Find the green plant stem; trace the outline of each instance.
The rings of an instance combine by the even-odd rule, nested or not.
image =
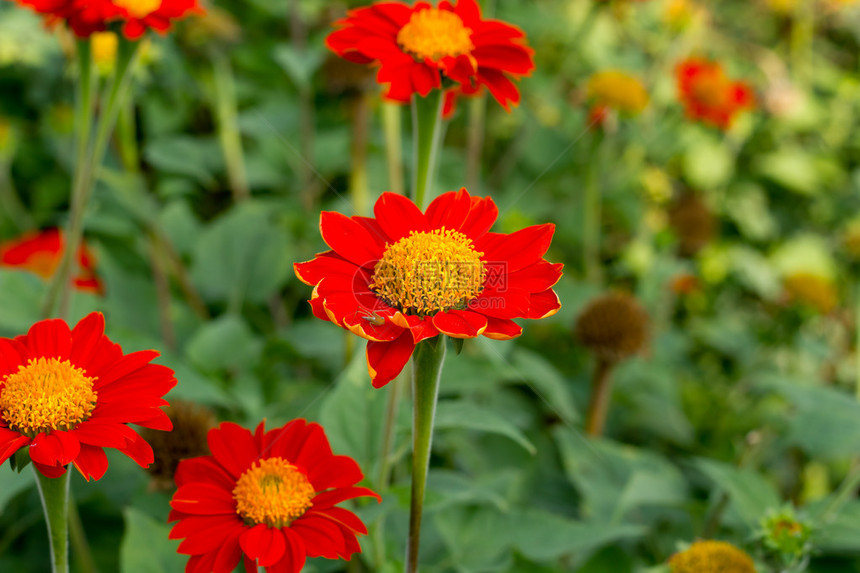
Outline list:
[[[602,133],[595,132],[592,137],[591,154],[587,165],[583,216],[583,262],[586,279],[591,283],[597,285],[601,282],[600,250],[602,208],[601,201],[600,176],[602,172],[603,138]]]
[[[797,84],[805,84],[808,78],[811,62],[813,45],[815,33],[815,6],[813,0],[798,0],[793,17],[792,28],[790,40],[791,60],[793,71],[793,78]]]
[[[383,101],[382,108],[383,127],[385,138],[386,157],[388,166],[389,191],[401,195],[405,195],[402,152],[402,121],[401,106],[392,102]]]
[[[52,573],[68,573],[69,569],[68,533],[69,493],[70,471],[66,471],[63,475],[57,478],[48,478],[42,475],[34,466],[33,470],[37,480],[37,484],[48,530],[52,568]]]
[[[93,138],[89,145],[85,146],[88,150],[84,155],[80,151],[80,145],[84,138],[79,133],[77,138],[79,147],[72,190],[69,222],[67,228],[65,249],[59,267],[52,280],[42,311],[43,316],[50,316],[59,295],[58,317],[65,318],[68,313],[71,291],[71,277],[74,258],[82,241],[84,216],[94,184],[96,172],[103,162],[110,136],[113,130],[121,105],[125,98],[131,79],[131,70],[138,51],[139,42],[130,42],[120,36],[117,59],[113,76],[107,90],[107,97],[103,99],[102,112],[96,125]],[[91,104],[87,110],[82,110],[80,120],[76,129],[91,130],[93,111]],[[91,58],[80,57],[80,66],[91,67]],[[92,92],[80,97],[87,102],[91,102]],[[87,78],[91,72],[81,70],[81,78]],[[91,86],[90,82],[81,82]]]
[[[117,122],[116,133],[120,156],[124,168],[130,173],[137,174],[140,172],[140,162],[139,151],[137,143],[137,134],[135,118],[135,108],[133,98],[129,97],[123,104]]]
[[[485,130],[486,114],[486,94],[482,94],[469,100],[469,121],[467,137],[466,166],[466,186],[473,193],[479,193],[479,189],[481,173],[481,161]]]
[[[613,361],[598,357],[593,375],[591,396],[586,419],[586,433],[590,436],[595,437],[602,436],[608,412],[612,389],[611,374],[614,365]]]
[[[234,75],[228,57],[217,50],[213,50],[211,58],[214,76],[214,95],[219,139],[224,157],[231,189],[234,201],[241,201],[250,198],[245,161],[238,123],[237,104]]]
[[[413,200],[418,207],[423,210],[425,206],[425,201],[434,197],[433,186],[439,149],[444,129],[444,125],[441,115],[444,98],[444,92],[440,89],[435,89],[425,98],[414,94],[412,101],[413,147]]]
[[[820,522],[825,523],[847,502],[850,497],[860,486],[860,461],[855,461],[851,470],[846,476],[834,494],[832,499],[817,517]]]
[[[855,353],[856,384],[855,391],[857,399],[860,400],[860,281],[859,281],[855,288]]]
[[[406,573],[414,573],[418,572],[418,564],[421,524],[426,483],[431,451],[435,414],[442,368],[446,351],[446,341],[443,335],[420,343],[416,346],[412,360],[413,390],[414,405],[413,412],[413,450],[411,495],[408,542],[406,560]]]
[[[354,214],[364,216],[368,215],[370,208],[370,200],[368,184],[366,159],[370,116],[371,112],[370,101],[368,94],[362,93],[352,101],[352,132],[351,155],[351,166],[349,182],[349,190]]]

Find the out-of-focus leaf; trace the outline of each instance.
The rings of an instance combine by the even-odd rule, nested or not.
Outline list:
[[[277,46],[274,51],[274,59],[281,67],[295,85],[300,89],[304,90],[310,87],[312,77],[323,61],[323,55],[319,50],[305,51],[301,53],[297,52],[292,45],[284,43]]]
[[[211,185],[215,179],[215,175],[223,166],[222,155],[217,142],[212,138],[196,138],[184,135],[175,135],[157,139],[149,143],[145,148],[144,152],[146,160],[161,172],[187,176],[204,185]]]
[[[780,496],[774,486],[761,475],[751,470],[739,468],[713,460],[701,458],[695,461],[695,466],[711,480],[717,489],[724,491],[732,502],[732,506],[742,519],[752,530],[758,526],[759,521],[768,509],[778,507],[781,502]]]
[[[689,148],[684,156],[684,171],[687,178],[693,186],[702,189],[712,189],[723,185],[734,175],[734,159],[726,143],[722,140],[715,141],[711,140],[700,140]]]
[[[474,508],[453,508],[434,514],[434,520],[438,530],[450,552],[451,558],[457,571],[465,573],[495,572],[507,570],[511,563],[510,546],[519,528],[496,509],[485,506]]]
[[[493,411],[465,401],[441,401],[437,407],[435,424],[437,429],[465,429],[493,433],[505,436],[516,442],[530,453],[535,454],[534,445],[514,426],[508,421]]]
[[[579,420],[578,412],[568,389],[569,383],[566,379],[551,362],[544,357],[530,350],[518,347],[512,354],[510,358],[512,366],[509,379],[515,382],[522,382],[531,386],[541,399],[547,402],[547,407],[552,408],[566,423],[573,423]]]
[[[514,538],[514,545],[518,551],[530,559],[545,561],[568,555],[576,556],[577,561],[582,562],[592,553],[605,545],[627,539],[634,539],[645,533],[645,527],[633,525],[618,525],[599,523],[574,521],[546,512],[535,510],[527,510],[513,515],[508,519],[517,524]]]
[[[147,515],[136,509],[130,507],[123,510],[126,527],[120,550],[120,570],[126,573],[174,573],[184,570],[188,556],[177,553],[179,540],[169,540],[168,536],[171,526],[156,521]]]
[[[0,467],[0,515],[2,515],[4,508],[9,501],[11,499],[19,493],[27,489],[35,484],[35,479],[31,471],[17,472],[19,471],[12,471],[3,464]]]
[[[291,274],[292,257],[289,240],[284,229],[278,227],[272,219],[272,211],[263,204],[252,201],[246,201],[218,219],[200,234],[194,253],[194,259],[191,269],[191,277],[201,294],[209,299],[227,301],[235,305],[241,302],[243,298],[255,303],[263,302],[283,285]]]
[[[23,271],[0,268],[0,312],[0,329],[7,335],[12,336],[26,332],[33,323],[40,318],[40,308],[46,287],[45,283],[37,276],[27,271]]]
[[[256,362],[262,348],[262,343],[254,334],[244,320],[233,315],[226,315],[202,325],[189,342],[187,348],[187,355],[190,361],[203,371],[212,371],[226,369],[242,369],[252,367]]]

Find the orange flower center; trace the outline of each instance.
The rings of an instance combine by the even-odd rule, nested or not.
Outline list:
[[[37,358],[29,361],[26,366],[21,365],[17,372],[7,376],[0,391],[0,415],[10,428],[33,438],[37,433],[53,430],[69,431],[89,417],[96,405],[97,393],[93,388],[94,379],[86,376],[82,370],[73,366],[68,360],[62,361],[56,358]]]
[[[407,24],[400,30],[397,36],[397,43],[405,50],[420,60],[429,59],[433,61],[438,61],[445,57],[450,56],[454,57],[471,52],[474,48],[471,38],[472,30],[466,27],[460,17],[452,12],[433,8],[428,8],[414,13]]]
[[[161,5],[161,0],[114,0],[114,4],[127,10],[130,16],[134,18],[143,18],[156,11]]]
[[[275,457],[259,460],[240,477],[232,493],[237,504],[236,511],[248,525],[266,524],[271,527],[287,527],[311,507],[315,491],[305,474],[284,459]]]
[[[722,72],[718,71],[710,73],[704,74],[696,80],[693,86],[693,92],[696,100],[705,105],[713,107],[723,106],[726,100],[730,82]]]
[[[427,232],[413,232],[409,235],[388,246],[373,270],[370,287],[383,300],[407,314],[425,315],[452,309],[463,309],[482,291],[486,275],[482,252],[476,251],[471,240],[460,232],[443,228]]]

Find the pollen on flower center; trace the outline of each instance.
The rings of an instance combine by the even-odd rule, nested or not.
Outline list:
[[[161,5],[161,0],[114,0],[114,4],[126,9],[131,16],[135,18],[143,18],[156,11]]]
[[[312,505],[312,500],[315,494],[314,488],[304,473],[284,459],[275,457],[259,460],[241,475],[232,493],[237,504],[236,511],[248,524],[266,524],[272,527],[284,527],[305,513]]]
[[[97,393],[93,388],[94,379],[86,376],[82,370],[73,366],[68,360],[62,361],[56,358],[36,358],[19,367],[18,371],[6,377],[0,390],[0,415],[10,428],[32,437],[38,433],[53,430],[71,430],[78,424],[88,419],[96,405]]]
[[[388,246],[375,267],[369,287],[383,300],[407,314],[427,315],[445,310],[466,308],[469,302],[481,293],[487,275],[481,252],[476,251],[470,239],[460,232],[443,228],[427,232],[413,232],[409,235]]]
[[[455,57],[464,54],[470,53],[474,48],[471,38],[472,30],[466,27],[460,17],[453,12],[432,8],[428,8],[414,13],[407,24],[400,30],[397,36],[397,43],[405,50],[421,60],[428,59],[438,61],[447,56]]]

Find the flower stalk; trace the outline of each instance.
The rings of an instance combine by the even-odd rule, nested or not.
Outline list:
[[[426,482],[429,466],[436,407],[442,368],[446,351],[446,340],[442,334],[437,337],[424,341],[416,346],[412,361],[413,389],[414,408],[413,413],[413,445],[412,478],[409,529],[406,563],[406,573],[417,573],[418,567],[420,533]]]
[[[66,471],[63,475],[57,478],[47,478],[33,467],[48,530],[52,568],[52,573],[68,573],[69,569],[68,532],[70,471]]]
[[[611,374],[615,362],[599,356],[593,375],[592,391],[586,419],[586,432],[589,436],[597,437],[602,435],[607,417],[612,389]]]
[[[442,119],[442,111],[444,100],[444,91],[437,89],[432,91],[428,96],[423,98],[416,94],[412,99],[413,147],[413,200],[418,207],[423,210],[428,200],[434,197],[433,189],[439,150],[444,129],[444,123]]]

